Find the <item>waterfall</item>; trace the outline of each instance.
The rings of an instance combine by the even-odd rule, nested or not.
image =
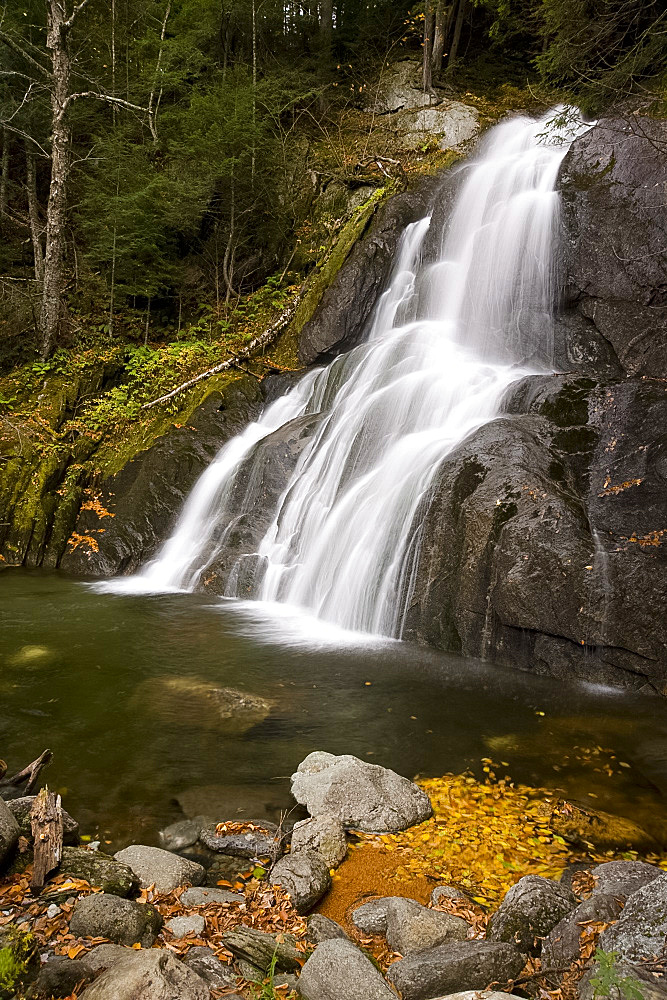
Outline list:
[[[527,374],[550,369],[553,289],[551,250],[559,204],[554,182],[569,142],[553,136],[547,127],[555,112],[536,122],[521,116],[495,127],[481,145],[478,157],[462,169],[458,194],[435,262],[422,259],[431,217],[406,227],[387,290],[378,300],[366,341],[322,369],[310,372],[240,435],[227,443],[194,487],[172,535],[154,560],[131,580],[112,581],[114,589],[154,591],[196,589],[224,547],[230,526],[224,510],[240,469],[252,461],[257,443],[299,416],[320,415],[311,438],[301,452],[256,554],[253,598],[294,604],[348,629],[399,636],[419,554],[421,515],[441,462],[470,433],[497,414],[509,385]],[[238,572],[233,569],[226,582],[225,596],[236,596]]]

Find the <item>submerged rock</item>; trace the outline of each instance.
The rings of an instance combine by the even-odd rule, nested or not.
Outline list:
[[[575,909],[577,901],[573,893],[556,882],[541,876],[528,875],[521,878],[506,894],[498,909],[492,917],[487,932],[487,940],[511,942],[524,953],[536,951],[536,939],[546,936],[560,921]]]
[[[140,845],[133,845],[113,855],[116,860],[128,865],[139,879],[142,887],[147,888],[153,884],[158,892],[167,893],[178,887],[188,883],[194,885],[201,884],[205,876],[205,869],[199,864],[158,848]]]
[[[555,804],[551,817],[550,826],[554,833],[572,843],[584,846],[589,843],[600,849],[634,849],[645,853],[649,853],[660,850],[660,845],[648,834],[634,822],[625,818],[578,805],[570,801],[560,800]]]
[[[227,687],[220,687],[209,681],[195,677],[162,675],[150,678],[140,684],[132,701],[138,706],[149,704],[152,712],[165,721],[182,726],[199,726],[237,735],[245,732],[266,718],[271,710],[271,703],[259,696]]]
[[[430,799],[416,784],[388,769],[362,761],[351,755],[336,756],[319,750],[308,755],[292,778],[292,792],[297,801],[305,806],[313,816],[329,815],[337,817],[345,826],[368,832],[398,832],[427,819],[432,813]]]
[[[341,1000],[341,998],[354,998],[354,1000],[396,1000],[396,995],[387,984],[380,973],[368,958],[348,940],[332,939],[320,943],[303,967],[298,984],[299,994],[306,1000]]]

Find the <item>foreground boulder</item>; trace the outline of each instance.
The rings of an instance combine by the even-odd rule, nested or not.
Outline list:
[[[291,846],[292,853],[299,850],[308,849],[318,851],[330,868],[338,867],[345,858],[347,851],[347,843],[344,827],[340,820],[335,817],[323,815],[317,817],[313,817],[296,823],[292,831]]]
[[[581,934],[587,922],[612,922],[617,919],[622,908],[622,903],[612,895],[597,894],[582,903],[558,923],[547,936],[542,946],[541,957],[542,970],[558,970],[568,968],[580,955]]]
[[[667,874],[663,874],[629,896],[619,920],[601,934],[599,945],[603,950],[616,952],[621,959],[631,962],[638,962],[665,955],[667,935]]]
[[[19,836],[19,826],[15,818],[4,800],[0,798],[0,865],[16,846]]]
[[[331,878],[327,864],[318,852],[310,850],[301,850],[294,854],[289,854],[276,863],[271,870],[270,877],[271,884],[277,884],[287,891],[296,910],[300,913],[306,913],[321,899],[331,886]]]
[[[162,925],[162,917],[152,905],[135,902],[112,895],[94,894],[81,899],[76,903],[70,923],[71,934],[81,937],[103,937],[122,945],[132,945],[138,943],[147,948],[153,944]]]
[[[114,859],[128,865],[138,878],[142,887],[147,888],[153,884],[158,892],[167,893],[184,884],[200,885],[205,879],[205,871],[204,866],[159,848],[140,845],[133,845],[114,854]]]
[[[132,952],[115,963],[81,994],[81,1000],[177,1000],[210,1000],[209,986],[203,979],[163,948]]]
[[[523,877],[508,891],[499,908],[491,919],[487,933],[488,940],[511,942],[524,953],[534,952],[536,948],[536,939],[545,936],[566,916],[577,906],[577,899],[570,890],[551,880],[535,875],[529,875]]]
[[[92,886],[99,888],[105,893],[123,897],[130,895],[139,885],[139,880],[130,866],[102,852],[80,847],[64,847],[59,871],[63,874],[86,881]]]
[[[465,941],[445,944],[404,958],[390,966],[387,975],[404,1000],[427,1000],[464,990],[484,989],[491,983],[502,983],[515,978],[520,974],[525,962],[524,956],[511,944],[488,941]]]
[[[203,946],[191,947],[182,960],[185,965],[204,980],[211,990],[226,991],[236,986],[238,977],[230,967],[219,959],[208,947]]]
[[[93,973],[87,963],[80,959],[70,959],[66,957],[53,957],[41,967],[34,989],[34,995],[41,998],[69,998],[74,992],[76,987],[90,982],[93,977]]]
[[[302,968],[298,986],[300,995],[306,1000],[342,1000],[342,998],[358,1000],[396,1000],[396,996],[377,969],[365,955],[348,940],[342,939],[332,939],[320,943]]]
[[[292,792],[298,803],[305,805],[312,816],[330,815],[338,818],[345,826],[367,832],[398,832],[427,819],[432,813],[430,799],[416,784],[390,770],[374,764],[370,764],[350,755],[337,756],[317,750],[307,756],[292,777]]]
[[[611,861],[598,865],[591,870],[591,875],[597,880],[591,894],[610,894],[625,900],[634,893],[663,874],[662,870],[656,866],[637,861]]]
[[[386,911],[387,941],[392,951],[405,955],[424,951],[448,941],[465,941],[468,935],[469,926],[465,920],[445,912],[430,909],[413,900],[399,897],[389,899]]]

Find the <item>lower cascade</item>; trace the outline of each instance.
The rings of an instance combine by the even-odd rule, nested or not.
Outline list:
[[[227,503],[243,468],[253,481],[256,444],[294,420],[310,418],[312,431],[280,496],[259,548],[238,560],[224,580],[224,595],[296,605],[345,628],[400,637],[419,549],[421,518],[439,462],[475,429],[498,414],[508,386],[528,374],[550,370],[552,310],[556,295],[551,250],[558,214],[557,173],[572,136],[562,140],[551,127],[558,110],[536,121],[521,116],[494,128],[481,146],[479,157],[462,168],[457,198],[442,235],[431,233],[431,215],[406,227],[388,287],[377,303],[368,335],[362,344],[325,367],[308,373],[285,395],[267,408],[261,418],[224,446],[192,490],[173,533],[153,560],[134,578],[112,581],[112,589],[128,591],[192,591],[203,585],[243,511],[230,518]],[[426,259],[435,235],[440,244],[435,260]]]

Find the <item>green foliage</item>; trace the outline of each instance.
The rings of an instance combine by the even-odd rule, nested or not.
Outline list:
[[[3,939],[10,942],[0,949],[0,991],[13,992],[20,981],[27,971],[28,964],[35,950],[35,941],[32,935],[18,931],[11,927],[8,934]]]
[[[595,957],[598,967],[596,974],[591,980],[594,998],[618,998],[618,1000],[645,1000],[640,988],[641,984],[634,978],[620,976],[617,966],[619,955],[615,952],[607,952],[597,947]]]

